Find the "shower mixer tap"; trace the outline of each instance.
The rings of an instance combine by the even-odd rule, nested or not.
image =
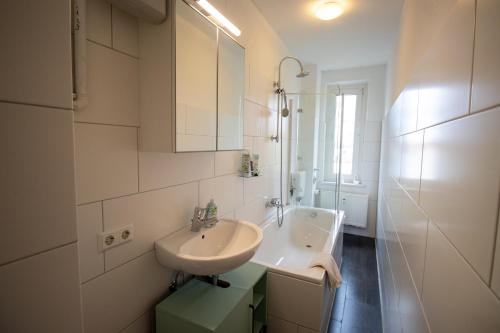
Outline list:
[[[283,205],[280,200],[279,198],[271,198],[271,200],[266,203],[266,206],[267,208],[274,207],[280,208],[284,206]]]

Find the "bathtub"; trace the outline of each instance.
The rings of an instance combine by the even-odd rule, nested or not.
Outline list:
[[[268,305],[269,333],[302,332],[327,332],[335,291],[330,290],[325,271],[321,268],[309,268],[310,263],[314,256],[321,252],[332,254],[340,268],[342,256],[343,211],[336,214],[333,210],[317,208],[295,207],[289,209],[285,212],[283,226],[279,228],[275,219],[265,222],[261,225],[264,235],[263,240],[252,261],[268,267]]]

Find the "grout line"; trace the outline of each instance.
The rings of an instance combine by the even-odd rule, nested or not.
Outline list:
[[[108,123],[95,122],[85,121],[81,121],[75,120],[74,123],[85,124],[95,125],[108,126],[124,127],[129,128],[135,128],[137,129],[141,126],[135,125],[116,124]]]
[[[102,43],[91,39],[87,38],[87,42],[89,42],[94,44],[108,49],[116,52],[122,55],[128,56],[129,57],[135,60],[139,60],[139,57],[125,52],[108,45]]]
[[[28,106],[45,108],[50,109],[62,110],[69,111],[74,111],[74,109],[73,108],[69,108],[57,106],[53,106],[40,104],[23,102],[17,101],[8,100],[4,100],[0,99],[0,103],[12,104],[17,105]]]
[[[114,42],[113,38],[114,34],[113,25],[113,8],[114,6],[110,4],[108,4],[110,7],[110,27],[111,37],[111,48],[113,48]]]
[[[429,229],[430,219],[427,219],[426,228],[425,247],[423,264],[422,273],[421,289],[419,290],[420,294],[419,295],[422,302],[423,303],[424,286],[424,282],[426,267],[428,252]]]
[[[500,104],[496,104],[474,112],[469,114],[469,113],[463,115],[448,119],[444,121],[425,127],[418,129],[414,131],[402,133],[395,136],[389,136],[388,139],[391,139],[405,136],[406,135],[425,130],[445,124],[471,117],[472,117],[479,114],[490,111],[495,111],[499,106],[500,108]]]
[[[148,315],[151,313],[151,310],[147,310],[147,311],[141,314],[135,319],[124,327],[117,332],[119,333],[123,332],[134,324],[143,317],[143,316]]]
[[[136,144],[137,150],[136,148],[137,162],[137,190],[139,193],[140,189],[140,171],[139,166],[140,168],[139,155],[140,152],[139,147],[139,128],[137,128],[136,133]]]
[[[101,232],[103,232],[105,231],[104,214],[104,202],[102,201],[100,201],[101,207],[101,220],[102,228]],[[106,272],[106,252],[104,251],[102,252],[103,258],[103,272]]]
[[[226,174],[214,177],[198,178],[200,179],[191,180],[183,183],[173,184],[166,186],[155,188],[137,192],[130,193],[113,197],[109,197],[96,200],[93,201],[77,203],[76,206],[82,206],[95,203],[101,202],[128,197],[133,196],[140,194],[152,192],[181,186],[195,183],[199,183],[201,181],[225,177],[233,175],[238,177],[238,173],[229,173],[231,174]]]
[[[417,206],[421,205],[420,204],[420,199],[422,184],[423,165],[424,151],[425,139],[426,131],[424,130],[422,134],[422,138],[420,156],[420,169],[419,176],[418,195]]]
[[[111,268],[110,269],[91,278],[80,284],[82,285],[86,284],[104,275],[128,264],[148,254],[153,253],[154,255],[155,250],[153,249],[154,250],[149,250],[145,252],[141,253],[136,256],[135,257],[123,262],[118,265]]]
[[[474,77],[475,57],[475,46],[476,42],[477,10],[477,0],[475,0],[474,3],[474,22],[473,31],[472,52],[472,60],[470,77],[469,86],[468,110],[468,114],[472,114],[472,101],[473,81]]]
[[[500,196],[498,199],[496,221],[494,235],[495,235],[493,243],[493,250],[491,263],[490,270],[490,277],[488,283],[489,287],[490,285],[490,288],[493,282],[493,279],[495,264],[496,255],[500,253],[500,251],[496,251],[498,245],[499,247],[500,245],[497,241],[498,237],[498,233],[500,232],[500,225],[499,227],[500,219]],[[500,295],[498,295],[499,297],[500,299]]]
[[[48,252],[62,248],[73,244],[77,245],[78,240],[74,240],[69,242],[52,247],[35,253],[20,257],[0,264],[0,268],[26,259],[47,253]]]

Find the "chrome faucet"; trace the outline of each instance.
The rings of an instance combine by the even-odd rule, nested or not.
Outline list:
[[[201,227],[209,228],[214,226],[220,220],[215,216],[209,216],[209,213],[207,208],[205,208],[195,207],[193,217],[191,220],[192,222],[190,231],[196,232],[200,231]]]
[[[266,206],[267,208],[274,207],[280,208],[283,207],[283,206],[279,198],[271,198],[271,200],[266,203]]]

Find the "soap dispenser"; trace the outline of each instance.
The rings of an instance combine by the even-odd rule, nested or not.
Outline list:
[[[217,221],[217,206],[214,201],[214,199],[210,199],[210,200],[206,207],[206,217],[207,221]],[[214,223],[210,223],[211,227]]]

